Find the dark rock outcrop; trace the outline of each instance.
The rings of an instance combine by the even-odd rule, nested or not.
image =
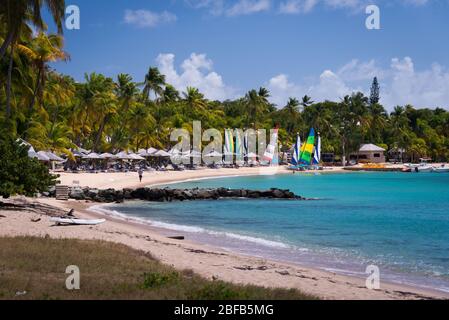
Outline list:
[[[279,199],[306,200],[288,190],[277,189],[263,190],[231,189],[223,188],[209,188],[199,189],[200,188],[189,189],[153,188],[123,189],[124,190],[106,189],[102,190],[91,188],[71,187],[69,190],[69,198],[79,200],[86,200],[105,203],[120,202],[127,200],[139,200],[159,202],[184,201],[203,200],[214,200],[230,198],[239,199],[237,198],[256,199]]]

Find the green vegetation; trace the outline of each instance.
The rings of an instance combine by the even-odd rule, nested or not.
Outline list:
[[[279,125],[281,143],[286,147],[293,145],[296,133],[301,132],[303,139],[312,125],[323,136],[323,151],[345,156],[358,149],[361,143],[373,143],[390,148],[402,148],[414,158],[427,156],[439,161],[447,161],[449,157],[449,113],[442,108],[417,110],[412,105],[396,106],[390,115],[380,103],[380,87],[376,78],[372,85],[370,98],[357,92],[337,102],[330,101],[314,102],[311,97],[292,97],[285,106],[275,106],[269,102],[270,92],[266,89],[251,90],[240,99],[223,101],[210,101],[196,88],[186,88],[185,92],[179,92],[169,84],[157,68],[151,67],[143,79],[132,79],[128,74],[120,74],[114,79],[96,73],[86,74],[83,83],[77,83],[71,78],[50,69],[49,63],[68,59],[68,54],[64,52],[62,35],[45,34],[45,26],[34,3],[42,5],[42,1],[6,0],[0,6],[0,84],[0,123],[10,136],[24,138],[38,149],[48,149],[52,151],[70,154],[69,149],[78,146],[100,152],[113,152],[126,149],[134,150],[151,147],[169,148],[169,131],[173,128],[184,128],[191,130],[193,120],[201,120],[203,128],[259,128],[270,129]],[[63,13],[64,0],[45,1],[51,9],[53,19],[60,24]],[[37,28],[38,34],[31,33],[31,27]]]
[[[0,196],[7,198],[12,195],[21,194],[31,196],[39,192],[47,191],[50,186],[55,185],[56,177],[50,174],[47,167],[35,159],[28,158],[28,147],[20,144],[7,136],[2,136],[0,140]]]
[[[314,299],[314,297],[300,293],[296,290],[278,289],[270,289],[253,286],[234,285],[220,281],[208,281],[189,270],[177,271],[156,261],[149,255],[122,245],[107,242],[37,238],[25,237],[27,238],[0,238],[0,299],[143,299],[190,299],[194,300],[209,299],[227,300],[240,299]],[[69,291],[65,287],[65,282],[68,275],[65,271],[68,265],[77,265],[80,270],[80,290]],[[23,295],[16,295],[17,292],[27,292]]]

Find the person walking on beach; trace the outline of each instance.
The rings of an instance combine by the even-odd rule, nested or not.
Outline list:
[[[143,171],[141,167],[138,172],[140,182],[142,182],[143,175]]]

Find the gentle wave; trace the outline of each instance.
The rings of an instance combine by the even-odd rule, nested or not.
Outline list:
[[[215,236],[222,236],[243,241],[254,243],[268,247],[277,248],[291,248],[291,246],[282,242],[276,241],[250,236],[238,234],[230,232],[225,232],[208,230],[201,227],[182,225],[169,223],[147,219],[129,215],[109,208],[105,208],[106,205],[95,205],[89,208],[90,211],[118,218],[122,220],[148,225],[159,228],[192,233],[203,233]],[[298,248],[298,250],[304,251],[308,250],[305,248]]]

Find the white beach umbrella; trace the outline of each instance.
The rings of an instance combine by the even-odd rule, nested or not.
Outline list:
[[[147,149],[139,149],[138,154],[143,157],[149,157],[156,152],[157,152],[157,149],[151,148]]]
[[[80,147],[77,147],[77,151],[85,155],[89,154],[90,152],[90,150],[87,150]]]
[[[40,161],[50,161],[50,159],[46,153],[47,152],[42,151],[38,151],[36,155],[37,155],[36,158]]]
[[[205,155],[205,157],[222,157],[222,154],[216,151],[214,151],[210,152],[211,153]]]
[[[171,154],[163,150],[161,150],[157,151],[154,155],[156,156],[163,157],[170,157],[171,155]]]
[[[145,160],[145,158],[137,154],[129,154],[130,158],[133,160],[137,160],[142,161],[140,160]]]
[[[53,153],[49,151],[45,152],[45,154],[49,157],[50,161],[62,162],[65,161],[65,160]]]
[[[149,154],[153,154],[157,152],[158,150],[154,148],[150,147],[152,148],[147,149],[147,153]]]
[[[83,159],[93,160],[97,159],[101,159],[99,155],[97,153],[93,152],[94,153],[90,153],[87,155],[83,156]]]
[[[31,147],[29,151],[28,149],[28,157],[33,158],[37,158],[37,153],[33,150],[31,150]]]
[[[119,159],[124,160],[133,159],[125,152],[120,152],[116,154],[115,157]]]
[[[103,153],[98,156],[102,159],[112,159],[116,157],[113,154],[109,153]]]

